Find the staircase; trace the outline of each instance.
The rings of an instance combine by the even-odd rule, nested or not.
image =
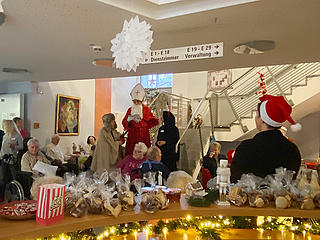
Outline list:
[[[173,94],[163,93],[168,98],[165,98],[160,94],[150,105],[157,114],[161,114],[161,107],[156,107],[159,100],[164,98],[168,107],[176,117],[177,125],[180,131],[180,138],[179,142],[180,152],[180,161],[178,165],[180,169],[192,174],[203,153],[205,154],[208,150],[210,142],[210,136],[214,135],[215,139],[219,141],[230,141],[241,140],[245,138],[250,137],[255,133],[255,126],[254,119],[257,105],[259,101],[259,93],[260,87],[257,82],[259,79],[257,72],[264,74],[267,94],[284,96],[290,104],[294,107],[316,94],[320,92],[320,62],[312,63],[292,64],[254,67],[243,71],[242,75],[236,79],[227,87],[219,91],[213,92],[207,92],[202,99],[191,99]],[[203,119],[201,130],[202,147],[200,141],[199,130],[192,128],[193,123],[192,119],[200,113]]]
[[[320,85],[318,83],[320,71],[320,63],[316,63],[308,63],[289,65],[279,65],[263,67],[258,67],[252,68],[236,80],[224,90],[220,92],[215,100],[219,102],[218,107],[221,110],[216,111],[218,118],[219,116],[217,125],[221,125],[229,127],[231,131],[219,132],[216,134],[216,138],[221,141],[222,140],[231,141],[243,139],[247,136],[252,136],[252,132],[255,128],[254,119],[259,98],[256,93],[261,89],[257,82],[259,78],[258,72],[265,74],[265,81],[267,90],[267,94],[284,96],[289,103],[293,108],[320,91]],[[221,109],[229,109],[227,118],[223,117],[226,116]]]

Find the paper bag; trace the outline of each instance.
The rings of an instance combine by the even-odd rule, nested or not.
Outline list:
[[[65,194],[65,186],[60,184],[48,184],[41,186],[39,186],[38,191],[37,207],[36,220],[37,223],[43,225],[48,225],[53,224],[63,219],[64,217]]]

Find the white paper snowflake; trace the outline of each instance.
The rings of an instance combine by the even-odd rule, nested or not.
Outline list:
[[[145,58],[146,54],[150,51],[151,43],[153,42],[152,35],[153,33],[150,29],[151,25],[145,22],[146,21],[140,22],[138,16],[134,17],[136,18],[131,18],[129,22],[125,20],[122,31],[117,34],[115,38],[111,40],[112,45],[111,50],[113,52],[114,62],[117,68],[128,71],[129,73],[133,68],[134,72],[139,65]]]

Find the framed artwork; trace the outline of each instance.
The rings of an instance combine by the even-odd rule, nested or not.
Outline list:
[[[79,122],[80,116],[80,98],[76,97],[66,96],[67,95],[58,94],[57,97],[56,119],[56,126],[55,133],[59,135],[79,135],[80,125],[80,120]]]
[[[221,90],[231,84],[232,80],[232,71],[230,70],[220,70],[222,71],[208,72],[208,76],[207,81],[208,90],[213,90],[213,91],[217,90]]]

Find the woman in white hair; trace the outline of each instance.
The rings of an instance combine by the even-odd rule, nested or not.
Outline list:
[[[91,167],[92,170],[95,171],[114,168],[117,163],[120,159],[120,146],[125,142],[120,139],[121,134],[116,130],[117,126],[114,114],[110,113],[103,115],[102,120],[104,125],[102,129],[100,130],[95,150]]]
[[[138,169],[143,162],[146,161],[146,154],[148,149],[146,145],[142,142],[138,142],[135,146],[133,152],[133,154],[129,154],[118,163],[116,167],[121,169],[121,173],[123,174],[127,174],[131,177],[131,181],[138,177],[138,175],[132,170],[134,170]]]

